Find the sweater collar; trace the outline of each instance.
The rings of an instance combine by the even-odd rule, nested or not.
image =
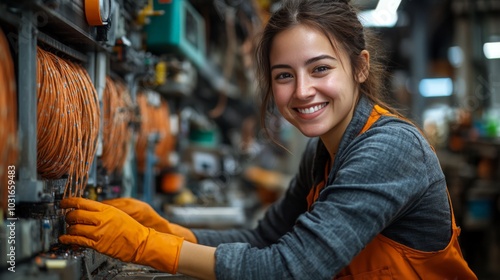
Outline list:
[[[352,118],[343,135],[337,152],[335,161],[332,167],[332,170],[337,170],[341,161],[345,151],[350,144],[359,134],[368,119],[373,108],[372,102],[367,98],[362,95],[357,104]],[[321,140],[318,140],[318,145],[316,150],[316,154],[313,166],[314,178],[324,178],[324,169],[319,167],[324,167],[329,158],[329,154],[325,146]],[[330,172],[329,181],[331,180],[334,172]]]

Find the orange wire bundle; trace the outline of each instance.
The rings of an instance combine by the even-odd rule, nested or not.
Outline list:
[[[139,92],[137,98],[137,102],[140,114],[140,129],[136,145],[137,163],[139,171],[145,171],[146,156],[148,140],[148,137],[154,133],[159,133],[159,141],[156,145],[155,150],[155,154],[157,158],[156,165],[159,168],[165,168],[170,166],[169,155],[173,149],[175,144],[175,139],[171,133],[169,108],[167,102],[161,98],[157,105],[150,101],[151,95],[153,95],[154,99],[159,99],[159,94],[150,92],[149,93]]]
[[[127,154],[127,145],[131,135],[131,132],[128,125],[130,124],[132,114],[131,109],[131,102],[130,95],[124,83],[113,81],[110,77],[106,77],[106,85],[103,94],[103,152],[101,158],[104,168],[110,173],[123,168]]]
[[[165,168],[170,166],[170,161],[169,156],[174,148],[175,140],[171,132],[170,115],[168,104],[165,100],[161,99],[161,107],[154,111],[154,115],[153,120],[158,126],[158,130],[160,134],[160,139],[157,144],[155,152],[158,159],[157,166],[161,168]]]
[[[38,47],[37,64],[38,95],[37,118],[37,171],[44,179],[58,179],[68,175],[64,197],[81,196],[88,180],[88,172],[93,161],[96,151],[100,112],[97,93],[88,74],[82,66],[72,63],[43,50]]]
[[[16,168],[18,150],[17,141],[17,103],[16,88],[15,71],[7,39],[0,28],[0,148],[0,187],[2,196],[0,198],[0,209],[5,209],[7,205],[8,177],[8,166],[13,166]]]

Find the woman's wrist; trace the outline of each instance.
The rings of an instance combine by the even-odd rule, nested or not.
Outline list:
[[[178,272],[182,274],[194,277],[198,279],[216,279],[215,272],[215,252],[216,248],[184,241],[181,250],[179,258],[178,267]]]

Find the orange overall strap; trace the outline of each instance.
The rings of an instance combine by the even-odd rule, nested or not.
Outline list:
[[[383,108],[378,105],[374,105],[374,107],[367,121],[362,129],[359,134],[361,134],[368,130],[382,115],[399,117],[391,113],[387,110]]]
[[[312,188],[311,189],[307,197],[308,209],[309,211],[310,209],[312,204],[316,201],[319,196],[320,191],[324,188],[325,184],[328,179],[329,172],[331,168],[330,160],[329,160],[325,167],[325,171],[324,178],[322,181]]]
[[[367,121],[359,134],[361,134],[368,130],[382,115],[387,116],[391,116],[396,117],[400,119],[405,119],[391,113],[387,110],[383,108],[378,105],[374,105],[374,107]],[[460,233],[460,228],[456,226],[456,224],[452,203],[451,198],[449,193],[448,188],[446,189],[450,208],[453,231],[457,231],[457,235],[461,234]],[[435,148],[431,145],[431,149],[435,152]],[[419,128],[420,133],[424,134]]]
[[[452,236],[447,247],[442,250],[429,252],[421,251],[410,248],[384,236],[379,233],[351,262],[351,263],[335,276],[334,279],[430,279],[434,280],[451,279],[472,279],[477,280],[477,276],[470,269],[463,257],[457,237],[460,233],[460,229],[456,224],[451,198],[447,188],[447,193],[450,210],[452,226]],[[382,115],[393,116],[404,121],[404,118],[391,113],[379,106],[375,105],[367,122],[359,134],[361,134],[367,131]]]

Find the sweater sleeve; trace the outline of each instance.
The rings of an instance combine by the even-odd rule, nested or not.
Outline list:
[[[269,246],[258,248],[246,243],[236,243],[220,244],[215,251],[217,279],[330,279],[352,260],[375,236],[381,232],[405,210],[422,196],[433,182],[429,182],[429,169],[427,165],[432,164],[431,168],[439,168],[434,161],[428,162],[429,153],[425,151],[415,133],[406,129],[397,128],[392,130],[372,128],[369,132],[355,139],[336,161],[339,166],[334,180],[325,187],[310,211],[299,216],[291,230]],[[281,214],[285,215],[287,210],[295,214],[293,204],[282,205]]]

